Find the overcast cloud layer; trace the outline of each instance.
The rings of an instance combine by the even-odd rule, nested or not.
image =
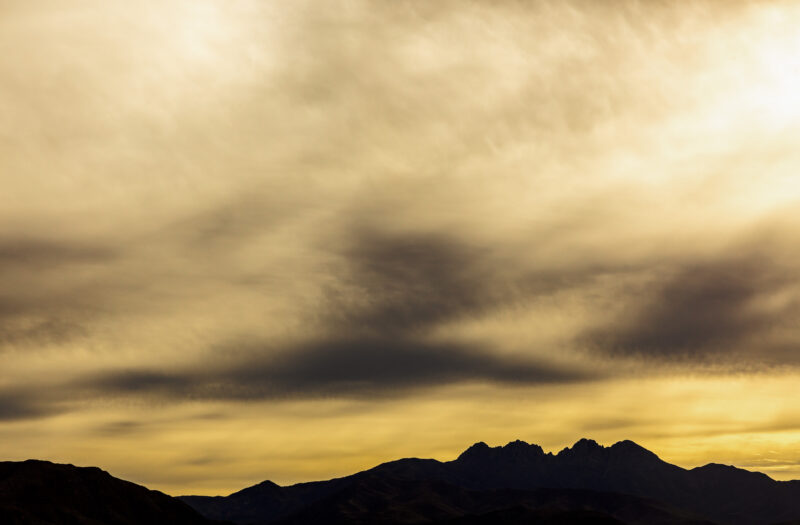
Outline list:
[[[0,437],[11,455],[107,464],[166,490],[216,492],[268,477],[289,481],[342,473],[401,452],[390,438],[407,429],[410,413],[449,413],[420,426],[421,454],[456,454],[461,444],[498,437],[536,442],[539,428],[521,419],[457,426],[449,419],[489,402],[506,415],[526,406],[562,419],[548,443],[568,444],[592,429],[615,440],[640,437],[691,462],[737,448],[713,437],[760,433],[756,454],[783,454],[760,466],[783,478],[798,470],[781,445],[800,437],[788,385],[800,372],[800,274],[798,204],[800,197],[800,6],[795,2],[481,2],[264,2],[260,1],[12,2],[0,6],[0,292]],[[253,423],[255,410],[273,440],[255,436],[239,458],[201,455]],[[146,479],[115,440],[134,435],[154,451],[137,462],[167,465],[161,479]],[[302,453],[281,440],[298,430],[288,407],[308,414],[308,432],[329,435],[333,449],[306,443]],[[216,429],[176,447],[175,433],[153,423],[173,419],[198,437],[211,419]],[[603,391],[607,422],[595,425],[582,394]],[[680,447],[699,434],[709,440],[709,450]],[[753,420],[735,419],[751,395]],[[661,398],[665,381],[686,397]],[[317,411],[334,403],[336,417],[320,418]],[[231,478],[219,479],[217,461],[229,465]],[[741,380],[763,387],[737,390]],[[729,405],[712,404],[723,391]]]

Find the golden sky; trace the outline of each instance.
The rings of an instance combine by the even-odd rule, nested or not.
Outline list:
[[[103,467],[114,475],[174,494],[225,494],[268,478],[279,483],[329,478],[404,456],[451,459],[476,440],[496,445],[520,438],[555,451],[586,436],[607,444],[629,438],[686,468],[714,461],[763,471],[778,479],[800,478],[800,279],[800,1],[466,1],[74,0],[7,0],[0,4],[0,436],[3,460],[35,458]]]

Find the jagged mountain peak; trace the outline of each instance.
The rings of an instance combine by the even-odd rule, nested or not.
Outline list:
[[[633,441],[629,440],[622,440],[613,444],[610,448],[626,449],[631,450],[648,450]]]
[[[475,443],[466,449],[459,457],[459,459],[463,457],[469,457],[479,455],[481,455],[490,450],[490,448],[485,442],[481,441]]]
[[[595,440],[586,438],[582,438],[573,445],[572,450],[583,450],[592,451],[601,450],[606,448],[598,444]]]
[[[258,488],[262,489],[267,490],[279,489],[281,487],[279,485],[270,480],[265,480],[250,488]]]
[[[484,442],[478,442],[474,444],[467,449],[458,457],[457,461],[482,460],[503,460],[504,458],[515,459],[519,459],[525,457],[535,458],[544,455],[543,448],[536,444],[530,444],[521,440],[516,440],[501,446],[491,447]]]
[[[622,440],[607,447],[600,444],[595,440],[587,438],[581,438],[571,447],[566,447],[557,453],[556,457],[566,458],[573,457],[604,457],[659,460],[658,455],[630,440]],[[491,447],[482,441],[470,446],[459,456],[457,460],[502,460],[506,458],[518,458],[526,457],[535,458],[546,455],[553,455],[549,453],[545,454],[541,446],[521,440],[514,440],[502,446]]]
[[[613,444],[613,445],[607,449],[614,453],[630,457],[635,457],[660,460],[660,458],[653,452],[630,440],[623,440]]]
[[[654,461],[652,460],[661,461],[656,454],[645,448],[630,440],[623,440],[615,443],[608,447],[598,444],[594,439],[582,438],[571,447],[566,447],[559,452],[555,457],[566,458],[584,458],[588,457],[597,458],[603,458],[619,460],[633,460],[640,461],[645,460]]]
[[[581,438],[571,447],[566,447],[557,453],[557,457],[582,457],[595,455],[605,450],[603,446],[598,444],[595,440],[585,438]]]

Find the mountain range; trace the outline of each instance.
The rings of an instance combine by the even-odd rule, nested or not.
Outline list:
[[[689,470],[662,461],[658,456],[631,441],[621,441],[607,448],[591,440],[583,439],[556,454],[546,453],[538,445],[515,441],[501,447],[491,447],[481,442],[472,446],[451,462],[411,458],[393,461],[347,477],[282,487],[267,481],[225,497],[187,496],[180,498],[207,517],[241,523],[278,524],[487,523],[541,523],[548,519],[573,522],[646,524],[671,523],[769,524],[800,520],[800,481],[780,482],[762,474],[713,463]]]
[[[435,524],[442,525],[535,524],[722,525],[800,524],[800,481],[775,481],[764,474],[713,463],[689,470],[664,462],[653,453],[628,440],[604,447],[591,440],[583,439],[556,454],[544,452],[540,446],[517,440],[499,448],[476,442],[453,461],[411,458],[397,460],[342,478],[284,486],[265,481],[227,496],[184,496],[176,498],[115,478],[100,469],[33,461],[0,463],[0,523],[17,524],[208,524],[213,523],[271,525],[368,525]]]

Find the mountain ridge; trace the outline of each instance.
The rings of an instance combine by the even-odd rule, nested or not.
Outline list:
[[[777,481],[764,474],[713,462],[690,470],[670,464],[632,441],[623,440],[606,447],[588,438],[556,452],[546,452],[538,445],[517,440],[495,448],[478,441],[451,461],[415,458],[396,459],[348,476],[281,487],[269,479],[224,496],[185,496],[176,498],[115,477],[96,467],[81,467],[38,460],[0,463],[0,523],[12,525],[100,525],[169,524],[188,525],[230,524],[245,525],[475,525],[584,524],[635,525],[753,525],[800,523],[800,480]]]
[[[19,462],[0,462],[0,523],[11,525],[58,525],[62,524],[83,525],[113,524],[118,525],[135,525],[147,523],[154,525],[205,525],[213,523],[200,515],[188,505],[159,491],[152,490],[134,483],[116,478],[98,467],[77,467],[71,464],[62,464],[39,460],[27,460]]]
[[[641,499],[635,503],[651,514],[663,511],[675,517],[673,523],[695,522],[752,525],[800,519],[800,483],[777,481],[764,474],[712,463],[689,470],[666,462],[652,452],[630,440],[619,441],[607,447],[585,438],[553,455],[538,445],[518,440],[494,448],[480,441],[465,449],[456,459],[444,462],[431,459],[409,458],[386,462],[364,471],[332,480],[303,483],[279,488],[278,492],[270,485],[271,494],[240,491],[225,497],[184,496],[180,498],[206,516],[241,523],[281,523],[292,515],[317,509],[317,518],[323,514],[319,507],[348,515],[344,522],[356,523],[360,519],[342,498],[354,501],[363,496],[353,492],[353,487],[360,486],[364,493],[370,492],[367,482],[388,487],[385,493],[372,494],[370,504],[379,509],[378,500],[389,506],[391,499],[414,501],[427,498],[432,505],[451,506],[464,513],[478,511],[468,505],[454,505],[468,494],[477,499],[500,491],[524,491],[519,496],[525,501],[541,502],[533,492],[543,489],[565,491],[561,496],[567,500],[569,491],[589,491]],[[414,484],[428,486],[431,492],[410,497],[419,491]],[[513,501],[502,500],[511,508]],[[496,512],[504,509],[490,509],[486,512]],[[466,519],[466,515],[451,519]]]

